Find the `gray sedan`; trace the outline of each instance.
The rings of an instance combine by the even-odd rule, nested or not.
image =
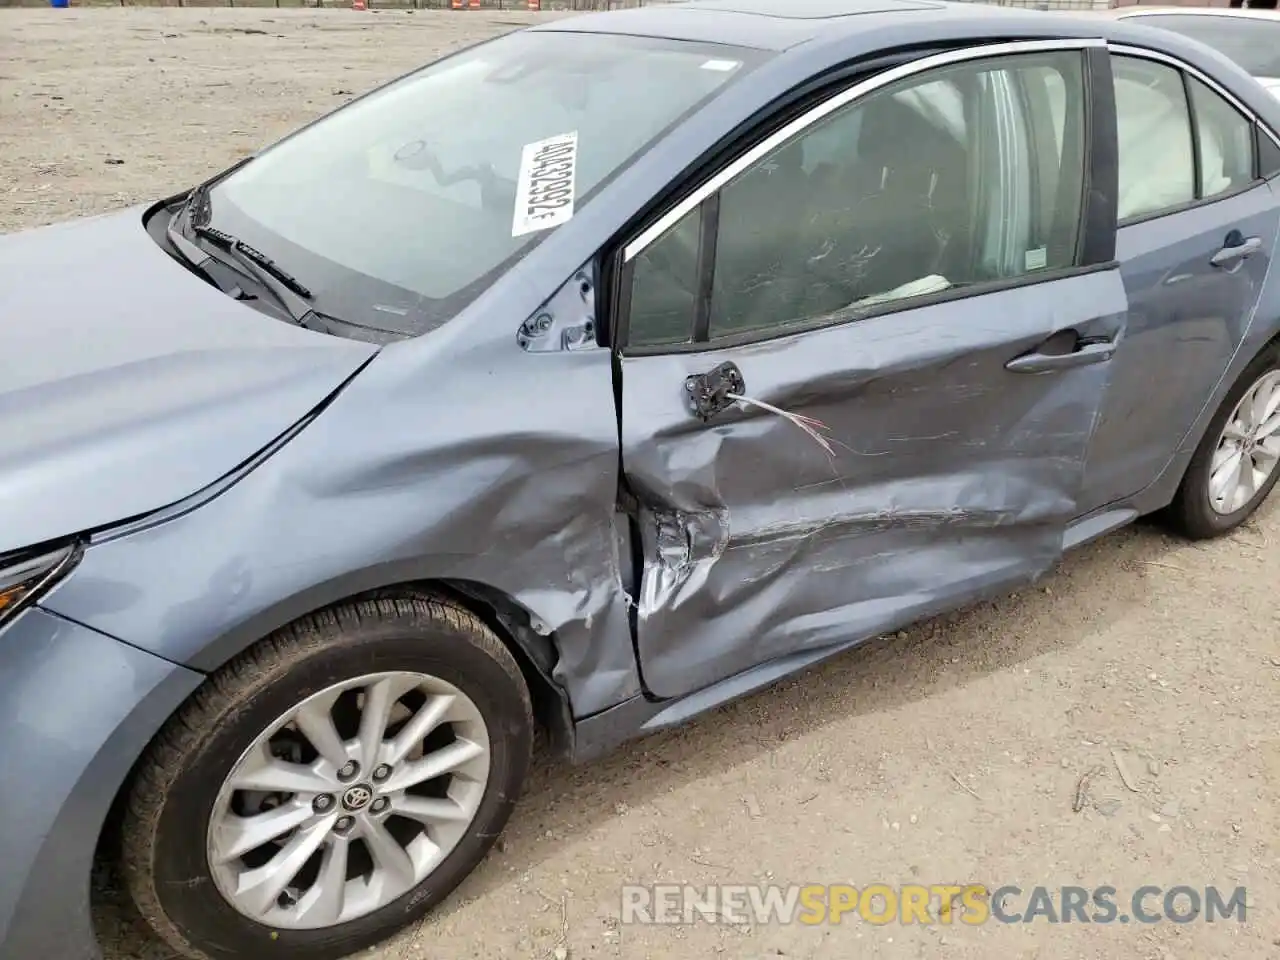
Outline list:
[[[1066,551],[1154,512],[1191,539],[1225,535],[1257,510],[1280,474],[1280,276],[1270,273],[1280,229],[1280,102],[1228,58],[1182,35],[1125,22],[918,0],[714,0],[548,22],[459,52],[377,90],[193,189],[144,207],[0,238],[0,761],[0,957],[71,960],[92,956],[88,873],[102,836],[141,915],[178,954],[198,960],[339,958],[378,942],[440,903],[481,861],[513,812],[538,726],[575,762],[723,703],[885,632],[1044,577]]]

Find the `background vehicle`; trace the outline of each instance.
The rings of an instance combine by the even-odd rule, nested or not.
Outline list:
[[[113,795],[123,798],[123,870],[142,912],[177,950],[196,956],[336,957],[377,939],[436,904],[483,857],[519,792],[535,715],[575,760],[681,720],[902,623],[1042,576],[1065,550],[1158,509],[1198,538],[1237,527],[1274,485],[1280,296],[1273,273],[1280,110],[1243,72],[1176,34],[1096,21],[909,3],[845,16],[818,0],[773,16],[682,7],[543,27],[450,59],[311,127],[205,189],[148,208],[0,240],[5,315],[42,318],[21,337],[4,432],[4,629],[0,721],[8,732],[3,801],[0,955],[84,957],[88,862]],[[596,72],[693,54],[676,101],[604,102],[611,122],[591,126],[590,84],[578,83],[541,128],[518,98],[509,140],[488,111],[457,110],[452,126],[417,108],[416,95],[454,111],[432,85],[452,75],[481,103],[491,82],[513,99],[539,69]],[[570,171],[574,213],[539,231],[522,173],[526,146],[546,179],[545,210],[560,211]],[[616,121],[629,108],[656,111],[649,126]],[[411,270],[414,250],[458,255]],[[344,196],[382,216],[354,220]],[[1142,147],[1160,143],[1159,177]]]
[[[1275,95],[1280,96],[1280,12],[1270,9],[1227,7],[1132,6],[1118,8],[1109,12],[1111,16],[1175,31],[1209,45],[1233,60],[1257,79]]]

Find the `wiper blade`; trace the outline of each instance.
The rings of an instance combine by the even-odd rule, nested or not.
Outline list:
[[[193,231],[199,226],[207,223],[210,215],[208,196],[209,187],[206,182],[193,188],[182,206],[181,213],[185,213],[187,224]]]
[[[232,253],[237,254],[256,265],[297,296],[307,301],[313,300],[314,296],[310,290],[266,255],[233,236],[208,225],[196,222],[191,225],[194,232]],[[197,198],[196,203],[202,202]]]

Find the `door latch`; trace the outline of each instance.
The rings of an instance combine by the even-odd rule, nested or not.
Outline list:
[[[731,406],[735,402],[729,395],[742,396],[745,392],[745,381],[739,368],[733,362],[724,362],[707,373],[686,377],[685,388],[694,414],[704,422]]]

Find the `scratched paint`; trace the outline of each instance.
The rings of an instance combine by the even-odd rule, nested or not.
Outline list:
[[[645,686],[658,697],[680,696],[777,656],[871,637],[893,626],[1036,579],[1059,559],[1066,525],[1076,516],[1086,451],[1109,378],[1108,364],[1087,366],[1046,378],[1012,373],[1003,364],[1069,322],[1117,331],[1123,327],[1124,292],[1114,271],[1066,281],[1052,303],[1033,288],[1011,292],[1001,324],[989,323],[980,299],[903,311],[756,346],[623,360],[623,475],[635,493],[646,557],[637,620],[637,644]],[[676,384],[727,359],[738,364],[751,397],[822,421],[835,451],[830,455],[780,415],[740,404],[704,424],[691,417]]]

